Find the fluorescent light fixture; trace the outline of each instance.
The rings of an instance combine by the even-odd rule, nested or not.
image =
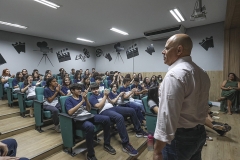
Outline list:
[[[50,2],[46,0],[33,0],[35,1],[48,6],[55,9],[59,8],[60,6],[54,3]]]
[[[179,11],[177,10],[179,9],[174,9],[174,11],[181,20],[181,21],[185,21],[183,17]]]
[[[14,24],[6,22],[0,21],[0,24],[8,25],[9,26],[16,27],[20,28],[25,29],[28,27],[17,24]]]
[[[173,11],[174,10],[170,10],[170,12],[178,22],[182,22],[181,21]]]
[[[77,38],[77,40],[88,42],[93,43],[95,42],[93,41],[81,38]]]
[[[128,33],[115,28],[111,28],[110,30],[111,30],[118,33],[125,35],[130,35]]]

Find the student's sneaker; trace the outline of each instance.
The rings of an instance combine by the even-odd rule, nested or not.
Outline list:
[[[146,132],[142,130],[142,131],[136,133],[136,137],[140,138],[143,137],[147,138],[148,137],[148,133],[146,133]]]
[[[218,130],[214,130],[221,136],[225,136],[227,132],[226,131]]]
[[[116,153],[116,150],[110,145],[104,145],[104,150],[113,155],[117,154]]]
[[[87,159],[85,160],[96,160],[98,159],[94,156],[91,156],[87,155]]]
[[[60,133],[61,132],[60,125],[56,125],[54,129],[55,129],[56,132]]]
[[[206,140],[211,141],[213,141],[213,138],[207,135],[206,138]]]
[[[134,149],[130,143],[126,144],[124,147],[123,145],[123,150],[122,148],[123,152],[124,152],[128,153],[130,156],[134,156],[138,155],[138,151]]]

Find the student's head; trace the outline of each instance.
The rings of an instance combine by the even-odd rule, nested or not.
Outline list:
[[[19,80],[23,77],[23,76],[22,72],[17,72],[16,75],[16,79]]]
[[[154,74],[151,78],[151,81],[156,81],[156,76]]]
[[[151,87],[153,88],[149,88],[148,93],[148,100],[153,100],[157,105],[159,102],[158,96],[159,98],[158,93],[158,87]]]
[[[98,95],[99,91],[99,85],[96,83],[94,83],[90,85],[91,90],[93,94]]]
[[[10,76],[10,70],[8,69],[4,69],[2,72],[2,76]]]
[[[92,68],[92,72],[94,73],[95,72],[95,68]]]
[[[109,76],[109,72],[107,70],[105,73],[106,76]]]
[[[95,80],[95,76],[96,77],[100,75],[98,72],[94,72],[92,76]]]
[[[29,72],[25,69],[22,69],[22,72],[23,76],[27,75],[28,73]]]
[[[135,86],[138,86],[139,84],[139,78],[135,77],[137,78],[134,78],[134,82]]]
[[[47,74],[51,74],[51,70],[46,70],[45,72],[45,76]]]
[[[69,88],[72,94],[78,96],[82,95],[81,94],[82,86],[80,84],[76,83],[72,84],[71,84]]]
[[[38,69],[34,69],[33,72],[39,72]]]
[[[90,80],[89,77],[85,76],[87,77],[84,77],[83,82],[83,84],[88,85],[90,84]]]
[[[101,76],[96,76],[95,79],[95,81],[99,86],[102,80]]]
[[[24,79],[24,84],[25,86],[29,84],[30,83],[32,83],[33,79],[32,75],[27,75],[25,81]]]
[[[136,76],[135,72],[134,74],[133,72],[133,78],[137,77]]]
[[[71,81],[69,77],[64,77],[62,83],[63,81],[63,86],[69,86],[71,83]]]
[[[236,81],[237,78],[235,74],[233,73],[229,73],[228,75],[228,79],[232,81]]]
[[[72,67],[71,72],[75,72],[75,69],[73,68]]]
[[[150,82],[149,78],[147,77],[144,78],[144,83],[147,84]]]
[[[131,79],[131,75],[130,74],[126,74],[125,77],[126,78],[127,78]]]
[[[74,76],[74,79],[79,80],[77,79],[81,79],[81,75],[80,72],[76,72]]]
[[[59,71],[61,74],[64,69],[62,68],[61,68],[60,67]]]
[[[82,69],[79,70],[81,74],[83,71]]]
[[[110,85],[111,90],[114,92],[116,92],[118,88],[118,84],[116,83],[114,83]]]
[[[127,86],[129,86],[130,85],[130,81],[132,81],[128,78],[124,78],[123,80],[123,84]]]
[[[45,74],[44,79],[44,81],[47,81],[48,78],[52,77],[52,75],[48,73],[49,74]]]
[[[142,79],[142,74],[140,73],[138,73],[138,78],[141,79]]]
[[[168,39],[165,45],[165,49],[162,52],[162,53],[164,56],[164,63],[170,66],[176,61],[180,58],[185,56],[189,56],[191,53],[192,48],[193,44],[191,39],[188,35],[184,34],[176,34],[174,35]]]
[[[57,87],[58,85],[56,78],[52,77],[51,77],[47,79],[46,84],[47,87]]]
[[[38,71],[36,71],[32,73],[32,75],[34,78],[38,78],[39,76]]]

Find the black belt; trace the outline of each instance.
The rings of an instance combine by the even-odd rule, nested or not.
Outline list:
[[[177,131],[186,132],[198,130],[202,127],[204,126],[199,124],[194,127],[192,128],[177,128]]]

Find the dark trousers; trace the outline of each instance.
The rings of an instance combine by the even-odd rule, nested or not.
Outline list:
[[[2,141],[0,141],[8,146],[8,152],[6,156],[15,157],[16,156],[17,148],[17,143],[15,139],[6,139]],[[27,158],[20,158],[20,160],[30,160]],[[3,150],[0,150],[0,156],[2,156],[3,152]]]
[[[136,114],[135,110],[131,108],[119,106],[118,106],[116,107],[115,107],[105,110],[99,114],[107,116],[109,116],[111,120],[115,122],[121,139],[122,141],[122,145],[129,143],[129,139],[127,131],[125,126],[124,119],[125,116],[130,117],[133,123],[134,127],[137,133],[138,132],[142,131],[139,121]]]
[[[91,156],[95,155],[93,143],[94,131],[94,124],[102,124],[104,132],[104,144],[106,145],[110,145],[110,118],[107,116],[100,115],[96,115],[90,120],[88,120],[82,123],[77,124],[77,128],[79,128],[86,132],[86,142],[88,151],[88,155]]]
[[[125,105],[127,107],[133,108],[135,111],[138,118],[141,123],[143,123],[143,120],[145,120],[144,116],[143,116],[141,108],[135,103],[132,103],[130,102]]]
[[[199,125],[191,129],[185,129],[181,128],[177,129],[176,134],[175,132],[175,137],[171,142],[171,144],[166,144],[166,145],[162,151],[163,157],[164,160],[201,160],[201,154],[202,148],[206,140],[206,133],[205,129],[203,125]]]
[[[43,109],[47,111],[51,111],[52,115],[52,119],[55,126],[59,124],[59,119],[58,114],[60,109],[61,111],[61,108],[60,103],[57,103],[55,107],[53,106],[47,105],[43,105]]]

